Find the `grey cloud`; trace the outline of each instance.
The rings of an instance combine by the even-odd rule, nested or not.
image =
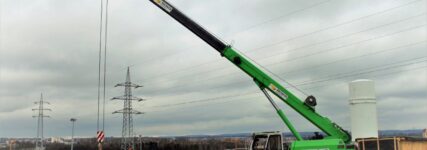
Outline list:
[[[149,136],[162,135],[207,134],[230,133],[270,130],[287,130],[276,115],[268,102],[260,93],[206,102],[160,108],[156,106],[243,93],[258,90],[249,77],[225,60],[214,50],[178,23],[147,1],[132,0],[128,1],[110,1],[108,44],[107,98],[124,94],[123,89],[112,86],[125,80],[125,67],[131,66],[132,81],[146,86],[136,90],[133,94],[149,99],[143,104],[135,104],[135,109],[148,112],[135,118],[135,131]],[[427,56],[424,43],[386,52],[364,56],[363,55],[425,40],[425,26],[386,37],[291,61],[285,61],[351,43],[391,33],[411,27],[425,24],[425,8],[422,0],[376,15],[299,38],[295,37],[408,3],[400,0],[392,1],[377,0],[353,1],[285,1],[281,0],[261,1],[222,1],[170,1],[189,16],[212,32],[279,76],[294,84],[325,79],[332,75],[361,71],[367,68]],[[0,136],[35,136],[35,120],[31,118],[32,102],[38,99],[40,92],[45,93],[46,99],[52,102],[52,119],[46,122],[49,129],[46,134],[50,136],[68,136],[69,117],[78,117],[78,136],[94,136],[96,125],[97,84],[98,62],[99,1],[51,1],[7,0],[0,3]],[[426,69],[404,70],[423,66],[426,62],[382,71],[339,78],[301,86],[305,92],[316,95],[319,101],[317,111],[349,130],[347,83],[358,78],[370,78],[376,81],[378,104],[379,123],[382,129],[424,128],[426,121],[417,119],[427,113],[417,106],[425,106],[427,84]],[[107,101],[106,110],[107,136],[120,136],[121,115],[110,113],[124,105],[119,101]],[[279,103],[300,131],[312,131],[317,129],[280,101]],[[422,13],[424,15],[370,30],[366,30]],[[257,47],[269,45],[292,38],[296,39],[254,51]],[[305,96],[293,88],[289,89],[304,100]],[[392,122],[396,118],[402,118],[401,122]],[[307,6],[311,8],[292,13]],[[203,63],[207,64],[179,71]],[[345,60],[358,55],[362,57]],[[399,115],[395,112],[405,108]],[[270,65],[280,61],[284,63]]]

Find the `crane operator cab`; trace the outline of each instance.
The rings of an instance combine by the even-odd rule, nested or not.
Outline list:
[[[358,150],[358,148],[353,145],[346,145],[342,140],[338,139],[323,139],[323,136],[317,132],[315,132],[314,136],[309,139],[311,140],[299,141],[295,141],[291,143],[283,143],[282,133],[279,131],[273,131],[271,132],[265,132],[253,133],[252,138],[253,139],[250,150]]]
[[[282,133],[278,131],[274,131],[272,132],[267,132],[253,133],[252,138],[253,140],[251,146],[251,150],[285,150],[286,150],[288,146],[282,144]],[[286,148],[286,149],[283,147],[285,146]]]

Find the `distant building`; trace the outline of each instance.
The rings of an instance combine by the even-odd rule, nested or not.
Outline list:
[[[52,137],[50,140],[51,143],[59,143],[69,145],[71,145],[71,139],[66,139],[59,137]]]
[[[427,128],[423,130],[423,138],[427,138]]]
[[[11,140],[7,140],[6,143],[7,145],[11,145],[16,143],[16,140],[12,139]]]
[[[0,148],[7,148],[7,144],[5,143],[0,143]]]
[[[50,140],[51,143],[65,143],[65,140],[63,138],[57,137],[52,137]]]

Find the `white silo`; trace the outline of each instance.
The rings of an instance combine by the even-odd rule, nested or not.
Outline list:
[[[373,80],[360,79],[362,80],[357,80],[350,82],[349,87],[350,99],[349,99],[351,118],[351,132],[353,141],[358,138],[365,138],[378,137],[378,124],[377,117],[376,100],[374,84]]]

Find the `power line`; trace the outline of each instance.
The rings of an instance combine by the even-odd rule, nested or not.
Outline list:
[[[153,93],[161,92],[164,91],[171,89],[182,89],[182,87],[186,87],[190,85],[189,84],[185,84],[183,85],[175,86],[164,89],[153,91]],[[238,80],[234,82],[231,83],[236,84],[242,83],[249,82],[249,80]],[[312,67],[311,68],[303,69],[298,70],[300,71],[305,70],[312,69]],[[327,64],[323,65],[318,65],[318,67],[323,66],[325,66],[329,64],[328,62]],[[284,75],[290,72],[284,72],[286,73],[282,73],[279,75]],[[214,77],[214,78],[207,79],[209,80],[211,80],[218,77]],[[404,47],[398,47],[401,48],[406,48]],[[205,79],[204,81],[206,81]],[[198,82],[200,82],[199,80]]]
[[[404,21],[411,19],[417,18],[421,16],[425,16],[425,12],[417,15],[409,17],[396,21],[395,21],[377,26],[360,31],[355,32],[341,36],[312,44],[307,45],[300,47],[291,49],[265,57],[259,59],[262,60],[279,55],[285,54],[289,52],[299,50],[304,48],[313,47],[313,46],[328,43],[337,40],[360,33],[386,26]],[[339,49],[342,48],[361,43],[389,36],[402,32],[408,31],[414,29],[419,28],[425,25],[424,23],[423,25],[414,27],[413,28],[409,28],[402,30],[386,35],[375,38],[371,38],[369,39],[351,43],[341,47],[333,48],[331,50]],[[158,83],[163,81],[153,81],[139,80],[141,81],[145,81],[147,83],[154,82]],[[175,71],[169,74],[164,74],[158,77],[160,77],[161,77],[175,73],[180,71]],[[209,62],[201,64],[200,65],[200,66],[212,63],[212,62],[216,62],[216,60],[214,61]],[[217,70],[209,70],[201,73],[206,73],[214,71],[219,71]],[[301,58],[293,58],[296,60],[307,57],[309,56],[301,56]],[[228,69],[226,68],[221,68],[221,70]],[[313,55],[317,55],[321,53],[316,53],[318,54],[311,54]],[[186,68],[186,70],[188,69],[192,69],[192,67],[189,67],[191,68]],[[152,77],[154,78],[150,78],[148,79],[158,78],[156,77]],[[195,66],[192,66],[195,67],[199,67],[199,65]],[[287,62],[289,61],[285,60],[283,60]],[[192,75],[188,75],[186,76],[190,76]],[[326,51],[321,51],[324,52]],[[179,70],[182,71],[184,70]],[[164,79],[163,82],[165,81]]]
[[[215,97],[204,99],[202,99],[190,101],[191,103],[186,102],[173,104],[162,105],[158,105],[149,107],[150,108],[157,108],[168,107],[172,107],[181,105],[185,105],[197,103],[205,103],[215,101],[223,100],[227,100],[227,98],[232,98],[244,96],[249,95],[254,95],[260,93],[262,93],[258,90],[254,91],[248,92],[247,93],[237,94],[226,96],[219,97]],[[421,66],[423,67],[419,67],[405,70],[401,71],[397,71],[390,73],[377,75],[372,77],[382,76],[380,77],[390,76],[399,73],[412,71],[422,69],[427,68],[427,66]],[[338,85],[336,84],[331,84],[327,85],[316,86],[308,88],[303,88],[304,90],[320,88],[321,87],[327,87],[333,85]],[[234,99],[237,100],[243,100],[241,99]]]
[[[311,35],[324,31],[328,30],[351,23],[367,18],[378,15],[383,14],[396,9],[412,4],[421,0],[415,0],[398,6],[386,9],[372,14],[364,16],[344,22],[323,28],[322,29],[311,32],[294,37],[283,40],[270,44],[252,49],[252,51],[254,51],[262,49],[279,44],[289,41],[301,38],[307,36]]]
[[[100,21],[99,26],[100,24],[99,37],[99,47],[98,64],[98,90],[97,101],[98,99],[97,108],[97,131],[99,131],[100,113],[100,98],[101,80],[101,68],[102,50],[102,40],[103,22],[103,0],[101,0],[100,13]]]
[[[282,63],[287,62],[293,61],[308,57],[325,53],[325,52],[329,52],[341,49],[342,48],[348,47],[353,45],[371,41],[374,40],[379,39],[397,34],[419,28],[423,27],[427,24],[423,24],[423,25],[412,27],[406,28],[408,29],[401,30],[391,33],[376,37],[371,38],[364,40],[359,41],[336,47],[327,49],[322,51],[320,51],[305,55],[297,57],[293,57],[292,59],[287,59],[280,61],[264,65],[267,66],[272,66],[277,65]],[[276,75],[274,76],[278,77],[280,80],[280,77]],[[267,68],[263,67],[264,69],[268,70]],[[269,71],[270,73],[275,74],[270,71]],[[262,65],[258,65],[261,67],[262,67]],[[266,58],[262,58],[260,59],[264,59]],[[215,70],[213,71],[217,71],[219,70]],[[418,44],[419,42],[415,43]],[[298,47],[297,49],[299,49]],[[254,60],[253,62],[255,62]],[[209,70],[208,72],[210,72]]]
[[[103,72],[104,76],[103,81],[103,104],[102,127],[102,131],[105,131],[105,107],[106,89],[106,78],[107,78],[106,74],[107,66],[106,68],[107,60],[107,54],[108,30],[108,4],[109,0],[106,0],[106,8],[105,13],[106,11],[105,24],[105,29],[104,34],[105,32],[104,43],[104,68]]]
[[[255,25],[250,25],[249,27],[231,34],[227,36],[231,36],[236,35],[238,34],[257,27],[270,22],[283,18],[287,16],[290,16],[297,13],[302,12],[315,7],[322,5],[331,1],[332,0],[325,0],[325,1],[317,3],[314,4],[307,7],[304,7],[300,9],[295,10],[277,17],[266,20],[259,23],[253,24]],[[154,57],[154,58],[145,61],[143,62],[148,62],[154,60],[158,60],[158,57]],[[180,53],[170,54],[171,55],[161,56],[163,57],[167,57],[175,55],[181,54],[181,51]],[[187,50],[192,48],[194,46],[192,46],[182,49],[183,50]],[[220,60],[218,59],[215,60],[209,63],[211,63]],[[200,64],[195,66],[202,66],[204,63]],[[133,66],[138,64],[134,64],[130,66]],[[178,73],[181,69],[180,70],[176,70]],[[175,71],[173,72],[169,72],[171,73],[175,73]],[[164,75],[169,74],[167,73],[165,74],[161,74]],[[140,62],[139,64],[141,64]],[[195,67],[194,65],[193,67]]]
[[[378,51],[361,55],[349,57],[347,58],[335,60],[330,62],[313,66],[299,69],[297,69],[290,71],[289,71],[284,74],[290,75],[288,74],[304,71],[304,70],[315,69],[320,68],[320,67],[329,65],[350,60],[357,58],[361,58],[365,57],[372,56],[380,54],[387,52],[389,52],[399,50],[408,50],[402,48],[408,48],[417,45],[419,45],[426,42],[427,41],[420,41],[415,43],[407,44],[402,46],[394,47],[389,49],[385,49]]]
[[[403,32],[408,31],[425,26],[425,24],[424,24],[420,26],[411,27],[403,30],[399,30],[399,31],[377,37],[372,38],[360,41],[355,42],[345,45],[340,46],[330,49],[326,49],[326,50],[313,53],[307,55],[299,56],[301,57],[296,57],[292,59],[286,59],[281,61],[268,64],[265,66],[271,66],[279,64],[286,62],[294,61],[300,59],[311,56],[321,54],[324,52],[328,52],[340,49],[346,47],[356,44],[357,44],[370,41],[377,39],[383,38],[386,37],[397,34]],[[281,78],[277,75],[276,75],[273,73],[276,77]],[[262,67],[265,69],[267,69],[268,68]],[[419,42],[415,43],[418,44]],[[268,72],[272,73],[271,71]],[[260,65],[259,65],[260,67],[262,66]],[[304,94],[303,91],[302,93]],[[216,69],[215,71],[217,71]]]
[[[325,54],[323,53],[339,50],[343,48],[349,47],[354,45],[372,41],[390,36],[415,29],[425,26],[426,25],[424,25],[420,26],[412,27],[408,29],[402,30],[388,34],[376,37],[371,38],[364,40],[354,42],[336,47],[330,48],[320,51],[309,54],[296,57],[294,57],[291,59],[285,59],[281,61],[271,63],[264,65],[267,66],[273,66],[287,62],[289,62],[299,60],[308,57],[316,55]],[[228,67],[222,67],[224,68],[217,69],[213,69],[202,72],[197,73],[199,74],[203,74],[215,71],[216,72],[220,71],[221,70],[226,70],[231,69]],[[150,81],[152,82],[156,82],[157,85],[160,82],[172,82],[177,80],[164,80],[162,81]],[[190,77],[193,77],[193,74],[182,77],[176,79],[182,79]],[[266,59],[264,58],[260,58],[260,60]],[[222,75],[225,76],[230,74],[225,74],[227,75]],[[219,76],[217,77],[221,77],[223,76]],[[146,82],[150,83],[149,81]]]
[[[97,102],[97,134],[99,133],[103,134],[105,129],[105,107],[106,85],[106,70],[107,56],[108,28],[108,0],[106,0],[105,5],[105,23],[104,20],[104,0],[101,0],[100,13],[100,21],[99,40],[99,44],[98,65],[98,81]],[[102,107],[102,130],[100,130],[100,117],[101,117],[100,113],[101,113],[100,109],[101,101],[100,103],[101,95],[101,76],[103,79],[103,89],[102,94],[103,92],[102,100],[103,98]],[[102,149],[103,138],[102,140],[98,140],[98,145],[97,145],[99,149]],[[101,69],[102,61],[102,50],[104,47],[103,64],[103,68]],[[102,70],[103,71],[103,75],[101,75],[101,70]]]
[[[246,92],[238,94],[227,95],[227,96],[214,97],[203,99],[193,100],[186,102],[170,104],[162,105],[151,106],[150,108],[155,108],[172,107],[181,105],[185,105],[197,103],[204,103],[214,101],[223,100],[229,98],[233,98],[238,97],[255,94],[262,93],[258,90],[256,90],[254,91]],[[396,71],[391,73],[381,74],[374,76],[374,77],[378,76],[382,76],[381,77],[393,75],[399,73],[411,71],[421,69],[427,68],[427,66],[420,66],[422,67],[418,67],[404,70]],[[329,86],[331,85],[321,85],[323,86],[318,86],[307,88],[303,88],[304,90],[317,88],[322,87]],[[357,74],[355,76],[359,75],[361,74]],[[287,89],[291,88],[293,87],[290,87]],[[297,86],[299,86],[298,84]]]
[[[333,38],[319,42],[311,44],[296,48],[284,51],[285,52],[276,53],[261,59],[271,58],[269,57],[277,56],[277,54],[281,55],[284,54],[305,48],[323,44],[338,40],[344,38],[348,37],[361,33],[372,30],[377,29],[391,25],[398,24],[396,23],[401,23],[408,20],[421,17],[425,17],[425,14],[427,13],[423,13],[413,16],[409,17],[394,21],[377,26],[362,30],[347,34]],[[270,45],[265,45],[262,49],[273,46],[277,45],[277,42],[276,44]],[[248,53],[252,52],[254,51],[251,51]],[[284,43],[283,41],[282,43]],[[256,48],[255,50],[257,50]]]
[[[412,1],[415,2],[417,1]]]
[[[380,71],[393,69],[398,67],[407,66],[413,64],[414,58],[412,58],[407,60],[398,62],[397,64],[396,62],[389,64],[385,64],[390,67],[384,68],[385,65],[376,66],[372,66],[367,68],[361,69],[357,72],[355,71],[344,73],[340,73],[327,76],[331,78],[326,78],[315,80],[310,80],[304,82],[311,82],[309,83],[303,83],[295,84],[296,87],[308,84],[312,84],[320,81],[317,80],[322,80],[321,82],[328,81],[341,78],[358,75],[371,73]],[[241,83],[252,83],[248,81],[250,80],[237,80],[239,81],[232,82],[227,84],[227,86],[240,84]],[[415,60],[419,59],[424,59],[427,57],[425,56],[423,57],[421,57],[415,58]],[[425,62],[427,60],[424,60],[416,62],[417,63]],[[287,87],[285,88],[294,89],[294,87],[293,87]],[[338,76],[342,74],[346,75],[344,77],[340,76]],[[401,63],[407,63],[405,64],[399,64]],[[396,65],[394,66],[390,66],[391,65]],[[212,88],[210,89],[214,89],[216,88]],[[164,90],[160,90],[163,91],[164,93]],[[179,88],[174,88],[177,89]],[[409,61],[409,65],[408,63]]]
[[[359,72],[355,71],[348,73],[341,73],[327,76],[322,79],[305,81],[302,82],[297,84],[299,86],[316,83],[321,82],[323,82],[337,79],[344,78],[350,76],[358,75],[361,74],[365,74],[380,71],[392,69],[399,67],[401,67],[415,64],[419,63],[426,62],[427,60],[421,60],[427,58],[425,55],[424,57],[420,57],[413,59],[403,61],[389,64],[385,65],[381,65],[373,67],[365,68],[363,69],[366,71]],[[415,60],[417,61],[413,62],[411,62]],[[404,64],[399,64],[399,63],[403,63]],[[375,68],[377,69],[372,69]]]
[[[408,44],[401,46],[385,49],[371,53],[350,57],[342,59],[340,59],[330,62],[316,65],[316,66],[302,68],[289,71],[280,74],[283,75],[288,75],[291,73],[300,72],[302,71],[315,69],[329,65],[336,63],[345,61],[357,58],[359,58],[376,55],[387,52],[398,50],[407,50],[403,48],[408,48],[412,46],[418,45],[426,42],[424,41],[419,41],[419,42]],[[207,81],[222,77],[229,76],[230,74],[231,73],[227,73],[222,75],[204,79],[200,80],[191,80],[194,82],[198,82]],[[162,89],[162,91],[175,88],[189,86],[186,84],[182,85],[181,85],[170,87],[166,89]],[[239,75],[237,71],[236,73],[232,74],[233,75]],[[246,82],[246,80],[242,81],[240,82]],[[277,76],[279,75],[274,75]]]
[[[155,109],[151,111],[147,111],[150,113],[155,112],[159,112],[163,110],[165,109],[163,108],[168,108],[172,107],[189,105],[194,104],[202,104],[199,106],[207,106],[207,105],[211,106],[213,102],[213,104],[219,104],[224,103],[241,100],[247,100],[248,97],[252,97],[259,96],[259,98],[265,98],[265,96],[261,95],[256,95],[261,93],[262,92],[258,90],[256,91],[246,92],[248,93],[240,95],[236,94],[235,96],[231,96],[231,95],[224,98],[217,98],[215,97],[203,99],[193,100],[193,102],[191,103],[187,103],[185,102],[181,103],[167,104],[161,105],[149,106],[146,108],[151,108]],[[248,96],[243,98],[237,99],[236,98],[242,97],[244,96]],[[244,103],[254,102],[252,101],[248,101]],[[177,112],[175,109],[174,112]]]
[[[291,59],[287,59],[280,61],[267,64],[264,66],[272,66],[280,64],[286,62],[294,61],[300,59],[316,55],[323,54],[327,52],[329,52],[337,50],[348,47],[354,45],[379,39],[383,38],[397,34],[407,31],[409,31],[425,26],[425,24],[421,26],[410,27],[406,29],[397,31],[392,33],[387,34],[363,40],[354,42],[347,44],[339,46],[332,48],[326,49],[305,55],[300,56],[298,57],[294,57]],[[229,68],[221,68],[223,69],[211,70],[209,70],[202,73],[204,73],[221,70],[227,69]],[[157,84],[162,81],[156,81],[156,85]],[[419,41],[414,44],[418,44],[420,43]],[[227,75],[222,75],[225,76],[230,74],[225,74]],[[177,78],[180,79],[184,79],[182,78]],[[217,77],[221,77],[223,76],[219,76]],[[424,42],[426,41],[421,41]]]
[[[389,12],[394,10],[414,3],[419,1],[421,0],[417,0],[402,4],[398,6],[386,9],[364,16],[347,21],[324,28],[307,33],[300,35],[284,40],[280,41],[277,43],[270,44],[266,45],[256,48],[252,49],[252,51],[250,50],[248,50],[252,52],[261,49],[272,46],[276,44],[279,44],[284,42],[293,40],[308,36],[317,33],[335,28],[341,26],[348,24],[371,17]],[[189,67],[181,69],[166,73],[158,75],[141,80],[139,81],[145,81],[153,78],[166,76],[170,74],[172,74],[183,71],[183,70],[187,70],[202,66],[216,62],[222,59],[216,59],[203,63],[199,64]]]
[[[198,103],[202,101],[205,102],[210,101],[214,101],[218,99],[224,99],[229,98],[242,96],[244,95],[255,94],[254,91],[249,91],[251,92],[248,92],[236,94],[229,95],[216,97],[203,99],[195,100],[188,101],[180,103],[170,104],[155,106],[151,106],[154,107],[168,107],[172,106],[183,105],[195,103]],[[259,93],[261,92],[257,92],[255,93]]]
[[[326,0],[318,3],[314,3],[314,4],[307,7],[302,8],[294,11],[292,11],[286,14],[276,17],[266,20],[256,24],[250,26],[238,32],[232,34],[232,35],[236,35],[238,34],[252,29],[265,24],[278,20],[284,17],[290,16],[296,14],[300,12],[302,12],[315,7],[325,4],[331,1],[332,0]]]
[[[277,75],[271,71],[267,68],[258,63],[254,60],[240,52],[241,54],[250,60],[261,68],[263,69],[275,77],[279,79],[279,80],[284,82],[304,95],[309,96],[309,94],[308,94],[301,89],[300,89],[291,83]]]
[[[325,52],[329,52],[352,46],[353,45],[359,44],[361,43],[368,42],[379,39],[385,38],[391,36],[408,31],[411,31],[416,29],[421,28],[426,26],[426,24],[422,24],[417,26],[411,27],[405,29],[390,33],[375,37],[370,38],[363,40],[347,44],[332,48],[329,48],[322,51],[319,51],[305,55],[300,56],[298,57],[294,57],[291,59],[287,59],[277,62],[269,64],[267,65],[273,65],[280,64],[280,63],[293,61],[308,57],[325,53]]]

